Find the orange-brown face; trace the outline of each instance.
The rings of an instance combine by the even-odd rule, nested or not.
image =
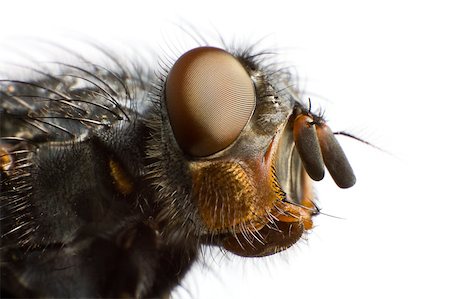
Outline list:
[[[312,217],[318,212],[314,202],[311,179],[318,180],[323,179],[324,164],[340,187],[350,187],[355,181],[351,168],[333,134],[322,120],[311,113],[295,100],[295,94],[279,92],[286,83],[283,79],[269,75],[243,58],[235,56],[221,49],[209,47],[200,47],[187,52],[177,60],[168,75],[165,84],[165,105],[173,136],[181,153],[186,161],[191,185],[189,197],[195,206],[203,228],[203,234],[228,250],[243,256],[261,256],[276,253],[294,244],[301,236],[304,231],[312,228]]]

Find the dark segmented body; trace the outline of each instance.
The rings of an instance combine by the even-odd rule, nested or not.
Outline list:
[[[0,80],[0,154],[1,194],[0,199],[1,241],[1,296],[28,297],[161,297],[166,295],[178,284],[197,257],[201,244],[217,245],[238,255],[253,257],[273,254],[292,246],[312,225],[311,218],[318,213],[312,190],[310,176],[318,180],[323,177],[323,162],[340,186],[348,188],[355,183],[353,173],[331,130],[298,99],[298,91],[292,88],[291,72],[261,62],[265,54],[252,54],[252,49],[230,53],[216,48],[200,47],[192,50],[203,55],[222,53],[227,57],[224,62],[195,74],[190,71],[191,60],[178,59],[188,67],[181,69],[181,75],[194,75],[201,79],[217,78],[215,71],[231,62],[246,81],[245,98],[247,108],[230,134],[221,131],[237,123],[232,122],[215,132],[225,134],[218,144],[213,144],[209,134],[222,115],[228,120],[240,113],[240,80],[231,80],[224,89],[221,84],[235,73],[213,82],[199,82],[206,93],[200,92],[200,102],[191,102],[190,95],[164,90],[179,87],[179,78],[166,85],[169,69],[162,68],[160,77],[150,69],[135,67],[136,63],[124,63],[101,50],[115,64],[110,69],[82,60],[80,65],[61,64],[58,71],[37,71],[38,77],[28,81]],[[199,119],[205,126],[193,134],[202,144],[201,151],[191,149],[191,137],[180,142]],[[191,104],[198,110],[204,107],[205,93],[212,110],[195,114],[187,114]],[[309,118],[319,125],[310,131],[294,129],[311,125]],[[177,110],[177,103],[186,100],[186,110]],[[209,90],[224,90],[210,100]],[[294,148],[303,142],[299,156]],[[225,100],[232,100],[233,105],[221,105]],[[181,133],[173,134],[173,128],[182,129]],[[316,140],[313,150],[310,140]]]
[[[90,65],[83,68],[65,66],[61,76],[56,77],[48,75],[32,81],[2,81],[0,87],[1,144],[12,158],[13,167],[2,172],[1,191],[1,283],[3,295],[26,297],[82,297],[161,296],[177,283],[196,256],[196,242],[189,243],[184,240],[166,242],[160,235],[159,223],[152,220],[158,209],[154,199],[155,187],[145,182],[145,167],[149,163],[143,138],[151,138],[152,134],[148,115],[155,105],[150,96],[156,94],[157,78],[146,71],[138,72],[133,70],[116,72]],[[110,162],[115,162],[121,175],[131,179],[133,186],[132,191],[123,190],[123,179],[116,178]]]

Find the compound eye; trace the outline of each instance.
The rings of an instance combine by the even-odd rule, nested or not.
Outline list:
[[[165,87],[165,97],[167,110],[174,135],[180,148],[189,155],[196,157],[202,157],[211,155],[231,145],[238,137],[240,133],[252,116],[256,103],[255,90],[252,80],[240,62],[229,53],[221,49],[210,47],[200,47],[189,51],[180,57],[175,63],[168,75]]]

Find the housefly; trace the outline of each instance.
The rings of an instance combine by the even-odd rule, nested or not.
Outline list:
[[[292,73],[266,61],[266,56],[253,48],[237,49],[200,44],[170,61],[162,60],[158,71],[137,63],[123,63],[124,59],[104,49],[99,50],[114,63],[108,65],[96,64],[75,53],[80,63],[59,63],[57,68],[28,69],[35,74],[31,80],[4,78],[0,81],[0,120],[1,128],[0,153],[1,193],[0,201],[1,239],[1,297],[165,297],[179,283],[198,256],[201,245],[217,246],[234,254],[247,257],[267,256],[284,250],[298,241],[313,225],[312,218],[318,214],[312,182],[321,180],[327,171],[341,189],[351,187],[355,182],[353,171],[333,132],[321,116],[311,111],[311,104],[302,100]]]

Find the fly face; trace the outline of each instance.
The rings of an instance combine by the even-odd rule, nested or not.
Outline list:
[[[239,255],[248,256],[264,256],[283,250],[296,242],[304,231],[312,228],[312,216],[318,213],[312,192],[311,179],[322,180],[326,166],[337,184],[344,189],[350,187],[356,182],[353,172],[338,142],[322,118],[310,112],[297,98],[294,91],[289,88],[286,74],[270,72],[244,56],[235,56],[221,49],[209,47],[201,47],[190,51],[179,58],[168,72],[162,101],[166,132],[171,137],[174,159],[183,161],[185,172],[183,176],[187,178],[189,199],[194,207],[194,212],[189,215],[196,224],[196,229],[202,237]]]
[[[61,64],[61,73],[38,71],[42,78],[30,81],[0,80],[0,122],[2,126],[0,145],[1,203],[0,208],[2,292],[6,295],[29,297],[157,297],[168,293],[182,278],[196,258],[202,244],[219,246],[238,255],[253,257],[273,254],[289,247],[313,226],[312,217],[318,213],[312,188],[312,180],[322,180],[327,169],[339,187],[348,188],[356,182],[344,153],[326,123],[299,100],[289,72],[278,70],[266,65],[261,56],[245,51],[235,53],[212,47],[198,47],[184,54],[158,79],[152,70],[132,68],[113,58],[117,71],[82,60],[82,66]]]

